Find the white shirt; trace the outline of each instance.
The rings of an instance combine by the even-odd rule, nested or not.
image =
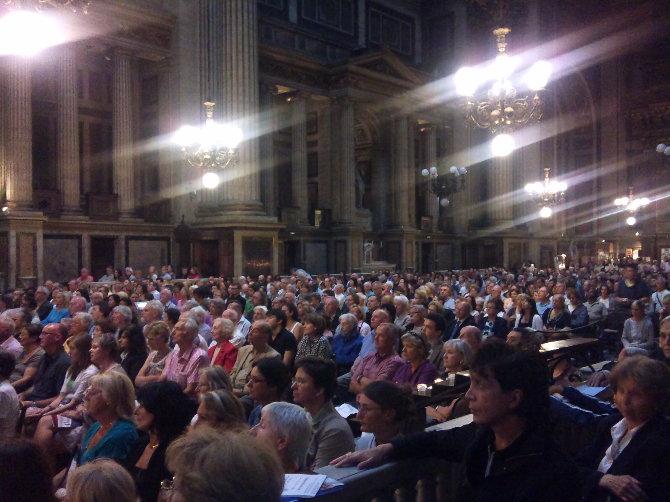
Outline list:
[[[640,429],[644,426],[644,423],[637,427],[629,431],[627,421],[625,418],[611,428],[611,433],[613,441],[601,461],[597,470],[602,473],[607,473],[616,459],[627,446]]]
[[[250,330],[251,326],[251,324],[243,315],[239,322],[238,323],[238,328],[245,338],[248,334]]]
[[[346,298],[345,294],[336,294],[335,297],[338,300],[339,308],[342,309]]]
[[[233,336],[231,340],[230,341],[233,345],[239,349],[241,347],[245,344],[246,340],[246,335],[241,331],[240,327],[239,323],[233,334]]]
[[[19,400],[16,392],[12,386],[8,381],[0,382],[0,442],[14,437],[16,427],[20,414]]]
[[[70,379],[68,374],[64,380],[60,392],[65,394],[65,398],[64,401],[67,402],[76,399],[80,402],[83,401],[85,391],[89,388],[90,379],[99,372],[98,368],[92,364],[87,369],[82,370],[72,383],[70,384],[71,379]]]
[[[653,314],[662,310],[663,310],[662,301],[664,296],[670,294],[669,290],[666,289],[660,292],[656,291],[651,295],[651,301],[647,311],[647,313]]]
[[[7,350],[14,358],[17,362],[23,353],[23,349],[19,342],[12,336],[8,337],[1,345],[0,343],[0,348]]]

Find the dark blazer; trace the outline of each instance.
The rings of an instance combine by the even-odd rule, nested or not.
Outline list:
[[[491,330],[491,335],[504,341],[505,341],[509,330],[507,322],[504,318],[497,317],[494,322],[493,326]],[[487,321],[483,316],[479,316],[477,327],[483,332]]]
[[[450,323],[447,326],[442,337],[445,342],[449,340],[458,338],[460,334],[461,329],[467,326],[476,326],[476,322],[472,315],[468,315],[468,317],[461,323],[459,323],[457,317]]]
[[[542,316],[542,320],[544,325],[548,328],[552,328],[556,330],[560,330],[564,328],[571,328],[571,318],[570,314],[566,308],[559,316],[554,318],[553,320],[549,321],[550,314],[552,309],[547,309]]]
[[[642,483],[642,487],[650,502],[668,502],[670,494],[670,426],[670,419],[662,416],[649,420],[637,433],[613,463],[607,474],[631,476]],[[590,502],[604,502],[611,495],[611,501],[620,501],[613,494],[596,486],[603,474],[596,470],[612,442],[611,427],[621,420],[621,416],[613,415],[602,419],[599,425],[593,442],[576,457],[580,467],[584,500]]]

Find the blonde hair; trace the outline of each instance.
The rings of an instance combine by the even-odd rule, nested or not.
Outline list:
[[[245,411],[239,399],[229,390],[221,389],[214,391],[206,392],[200,396],[200,401],[207,411],[213,415],[216,422],[216,427],[227,430],[234,430],[238,431],[245,430],[247,426],[245,419]]]
[[[168,326],[162,321],[156,321],[149,329],[149,333],[153,333],[156,337],[160,337],[168,341],[170,337],[170,332]]]
[[[71,502],[135,502],[136,494],[134,481],[128,472],[122,467],[111,459],[101,458],[85,464],[73,471],[67,482],[67,499]]]
[[[175,474],[175,484],[174,488],[185,501],[216,502],[223,500],[230,502],[246,502],[250,500],[261,500],[265,502],[280,502],[284,479],[284,473],[277,453],[257,439],[246,433],[221,432],[208,427],[202,427],[192,431],[173,442],[167,449],[166,462],[168,469]]]
[[[104,399],[120,418],[134,422],[135,396],[134,387],[130,379],[126,375],[116,371],[109,371],[102,374],[98,374],[91,379],[91,386],[94,386],[100,390]]]
[[[224,335],[225,340],[230,340],[233,336],[235,329],[233,322],[229,319],[225,318],[218,318],[213,321],[212,328],[214,328],[216,324],[221,324],[221,329]]]
[[[199,375],[205,375],[211,391],[222,389],[227,390],[232,392],[233,389],[232,382],[228,373],[220,366],[212,366],[199,369]]]

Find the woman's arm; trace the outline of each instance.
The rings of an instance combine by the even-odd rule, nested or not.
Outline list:
[[[145,361],[142,367],[138,373],[135,379],[135,387],[141,387],[150,383],[156,382],[161,380],[161,375],[147,376],[148,367],[155,353],[156,352],[151,352]]]
[[[630,319],[628,319],[624,322],[624,326],[622,334],[622,342],[625,348],[630,347],[631,345],[631,326]]]
[[[22,388],[23,386],[31,384],[35,377],[37,372],[37,367],[27,367],[24,373],[22,378],[11,384],[16,389]]]
[[[304,327],[300,324],[298,324],[295,328],[293,333],[295,337],[298,342],[302,339],[304,331]]]

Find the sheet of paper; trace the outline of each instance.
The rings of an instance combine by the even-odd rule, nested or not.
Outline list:
[[[575,388],[585,395],[593,397],[595,397],[606,389],[608,388],[606,387],[590,387],[586,385],[581,385],[583,386],[575,387]]]
[[[326,479],[326,475],[285,474],[285,483],[282,495],[284,497],[313,498],[316,495]]]
[[[344,418],[346,418],[352,415],[358,414],[358,410],[354,407],[346,403],[336,407],[336,409],[340,415]]]
[[[71,427],[73,421],[69,418],[65,417],[61,415],[57,415],[57,426],[60,428],[67,428]]]

